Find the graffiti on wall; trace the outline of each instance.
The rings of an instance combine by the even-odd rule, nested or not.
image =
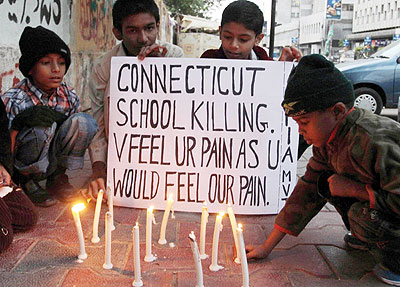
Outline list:
[[[16,72],[18,69],[18,64],[19,63],[15,64],[15,69],[11,69],[3,72],[0,72],[0,94],[4,93],[9,87],[6,87],[7,88],[3,89],[3,81],[8,82],[12,82],[12,84],[10,87],[13,86],[19,82],[21,80],[16,76]],[[1,0],[0,1],[1,3]]]
[[[61,4],[61,0],[50,0],[52,1],[39,0],[33,1],[36,5],[31,5],[32,1],[24,0],[0,0],[0,9],[8,9],[8,20],[15,23],[22,24],[30,24],[33,17],[39,16],[40,25],[45,23],[48,25],[52,24],[59,25],[61,21],[61,15],[62,11]],[[30,5],[26,5],[28,1]]]
[[[111,13],[112,5],[110,0],[81,0],[79,5],[79,27],[81,36],[83,40],[88,41],[94,42],[97,47],[103,49],[108,49],[112,47],[114,43],[113,36],[111,32],[112,22],[111,17]]]

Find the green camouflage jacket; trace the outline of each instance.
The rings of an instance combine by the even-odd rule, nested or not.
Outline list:
[[[327,170],[365,184],[369,195],[371,208],[379,210],[393,218],[400,219],[400,124],[390,119],[376,115],[361,109],[355,109],[340,123],[332,140],[323,148],[313,147],[313,155],[309,160],[305,174],[298,182],[293,192],[287,201],[284,207],[278,215],[275,221],[275,227],[284,232],[297,236],[314,216],[322,209],[326,202],[317,193],[316,181],[323,170]]]

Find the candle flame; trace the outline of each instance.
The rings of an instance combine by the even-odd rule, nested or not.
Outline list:
[[[237,228],[239,231],[243,231],[242,224],[239,223],[237,226]]]
[[[78,212],[77,213],[83,210],[84,208],[85,210],[85,206],[84,203],[77,203],[79,204],[75,204],[72,208],[72,211],[74,212]]]
[[[169,194],[168,198],[169,202],[171,200],[173,200],[173,194],[171,194],[173,193]]]
[[[219,216],[223,217],[225,213],[223,212],[219,212]]]
[[[135,226],[138,227],[138,223],[137,221]]]
[[[203,204],[206,208],[207,206],[207,205],[206,201],[203,201]]]
[[[150,206],[147,210],[148,212],[153,213],[154,206]]]

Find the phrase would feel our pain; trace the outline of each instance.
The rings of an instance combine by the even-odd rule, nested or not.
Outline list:
[[[266,206],[270,204],[267,193],[268,177],[266,171],[275,171],[278,167],[280,159],[280,119],[277,119],[278,124],[272,124],[271,115],[280,115],[279,107],[268,105],[268,91],[259,89],[261,83],[266,80],[266,68],[257,66],[192,65],[124,63],[119,66],[116,84],[119,96],[111,103],[115,130],[110,129],[111,152],[117,161],[111,175],[115,196],[151,201],[160,196],[166,201],[169,193],[174,193],[177,202],[204,202],[235,205]],[[121,164],[126,168],[120,169]]]

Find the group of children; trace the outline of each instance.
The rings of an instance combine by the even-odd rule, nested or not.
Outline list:
[[[160,19],[158,7],[153,0],[116,0],[113,7],[113,35],[121,42],[95,62],[89,81],[89,97],[91,101],[91,115],[80,112],[79,99],[74,90],[62,81],[71,63],[71,53],[64,41],[51,31],[42,27],[25,27],[19,42],[21,53],[19,68],[26,78],[0,97],[0,130],[2,143],[0,153],[0,185],[14,186],[14,191],[0,199],[0,252],[11,244],[13,231],[26,230],[35,225],[37,218],[36,206],[51,206],[59,200],[68,202],[78,196],[68,180],[65,170],[82,168],[84,152],[88,149],[92,164],[92,175],[84,196],[96,199],[99,189],[105,189],[107,158],[111,57],[116,56],[136,56],[140,59],[147,57],[183,57],[182,49],[174,45],[157,40]],[[301,140],[299,155],[312,143],[313,155],[309,161],[305,175],[300,179],[282,211],[278,214],[273,231],[263,245],[247,247],[248,259],[265,258],[287,233],[297,236],[328,201],[334,205],[342,217],[344,223],[351,232],[345,235],[344,241],[353,248],[378,250],[380,263],[374,269],[375,274],[386,283],[400,286],[400,125],[393,121],[353,107],[354,94],[352,85],[335,66],[320,55],[302,56],[298,49],[285,47],[282,51],[279,61],[299,61],[298,65],[291,71],[282,105],[287,116],[291,117],[298,123]],[[263,14],[257,5],[247,0],[237,0],[228,5],[223,12],[220,29],[221,48],[204,51],[201,58],[212,58],[260,60],[273,60],[259,45],[263,37],[262,28],[264,21]],[[46,178],[45,188],[40,182]]]

